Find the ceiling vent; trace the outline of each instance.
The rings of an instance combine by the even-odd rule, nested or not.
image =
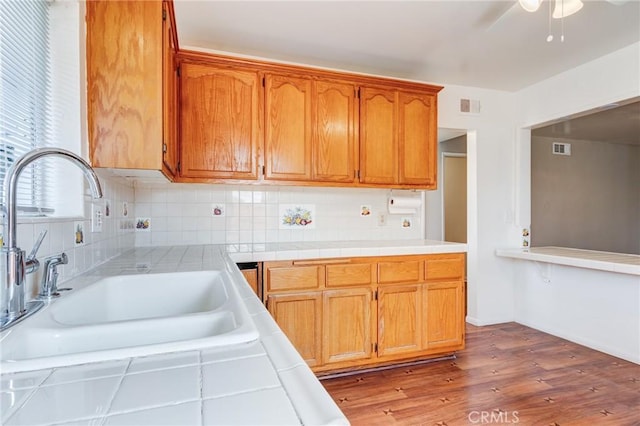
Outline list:
[[[567,143],[552,142],[552,153],[556,155],[561,155],[570,156],[571,154],[571,144]]]
[[[480,101],[478,100],[466,99],[460,99],[460,112],[464,113],[473,114],[479,114],[480,112]]]

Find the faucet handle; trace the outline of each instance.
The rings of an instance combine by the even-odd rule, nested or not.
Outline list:
[[[26,260],[30,261],[35,259],[38,251],[47,233],[47,230],[43,230],[39,235],[38,239],[36,241],[32,250],[28,256]]]
[[[59,291],[64,290],[71,290],[69,289],[57,289],[57,283],[58,275],[57,267],[68,263],[68,258],[65,252],[45,258],[44,262],[44,272],[42,278],[39,296],[37,297],[41,300],[48,300],[59,296]]]

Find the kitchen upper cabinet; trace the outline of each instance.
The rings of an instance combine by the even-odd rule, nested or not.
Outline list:
[[[398,163],[398,147],[397,126],[398,122],[397,113],[396,91],[370,88],[361,88],[360,93],[360,182],[370,184],[387,184],[391,185],[397,183]]]
[[[258,152],[262,142],[260,127],[261,80],[257,71],[239,69],[210,64],[181,61],[180,120],[181,143],[180,148],[180,178],[189,178],[254,180],[258,178]]]
[[[398,96],[398,184],[416,185],[435,188],[436,182],[437,133],[437,119],[436,96],[432,94],[414,93],[399,91]]]
[[[177,44],[172,4],[168,2],[128,2],[96,0],[86,2],[87,42],[87,109],[90,159],[93,167],[160,170],[169,178],[173,177],[175,169],[175,129],[171,126],[176,122],[174,101],[175,91],[173,57]]]
[[[435,189],[436,163],[437,94],[442,87],[403,81],[209,54],[198,52],[182,51],[176,56],[180,71],[179,86],[180,171],[179,182],[222,182],[232,180],[240,182],[276,183],[293,185]]]
[[[309,183],[316,182],[354,182],[357,150],[357,117],[356,86],[352,83],[328,80],[319,80],[310,75],[301,76],[265,74],[266,105],[265,178],[273,180],[298,181]]]
[[[162,148],[163,156],[163,166],[171,176],[177,176],[178,154],[178,84],[177,77],[176,56],[178,48],[177,43],[177,35],[174,20],[169,18],[173,13],[173,3],[169,2],[163,2],[163,91],[164,95],[163,106],[163,125],[164,143]]]
[[[352,83],[322,80],[314,81],[312,109],[312,180],[319,182],[338,182],[353,183],[356,178],[355,172],[357,163],[358,151],[357,109],[356,86]]]
[[[304,181],[310,181],[312,177],[311,161],[312,155],[312,127],[311,122],[312,82],[310,78],[282,75],[266,74],[265,79],[265,94],[266,98],[265,111],[266,116],[265,123],[266,130],[265,149],[265,179]]]
[[[435,188],[436,182],[437,132],[437,107],[435,94],[424,92],[410,92],[401,90],[362,87],[360,93],[360,183],[404,187],[417,187],[431,189]]]

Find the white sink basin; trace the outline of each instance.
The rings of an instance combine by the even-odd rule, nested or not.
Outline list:
[[[67,294],[51,307],[51,314],[54,320],[65,325],[84,325],[120,321],[166,317],[211,311],[219,308],[228,302],[229,295],[223,278],[224,274],[218,271],[176,273],[117,276],[105,278],[86,288],[75,293]]]
[[[0,344],[0,369],[5,373],[169,352],[217,347],[257,340],[258,332],[228,274],[220,271],[194,272],[119,276],[104,278],[85,288],[63,296],[40,314],[9,330],[3,335]]]

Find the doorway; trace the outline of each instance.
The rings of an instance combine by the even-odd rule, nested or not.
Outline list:
[[[467,161],[466,154],[445,152],[443,155],[443,218],[444,240],[450,242],[467,243]]]

